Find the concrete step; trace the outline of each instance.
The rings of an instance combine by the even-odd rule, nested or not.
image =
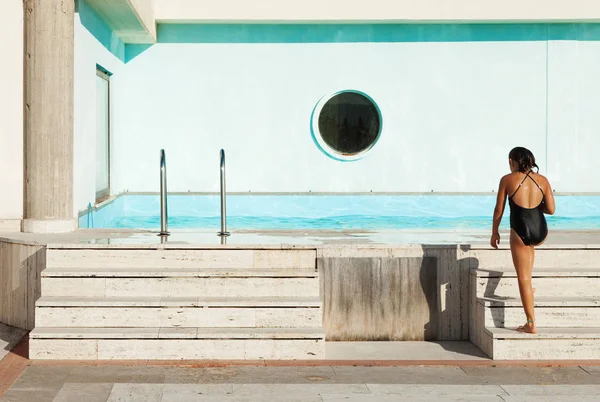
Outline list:
[[[120,328],[35,328],[30,334],[29,359],[101,360],[121,360],[134,359],[138,360],[205,359],[323,359],[325,352],[324,332],[320,329],[294,328],[139,328],[132,329]]]
[[[597,297],[575,297],[571,298],[559,297],[535,297],[534,302],[534,307],[566,307],[570,308],[583,307],[600,307],[600,295]],[[487,307],[515,307],[522,308],[522,303],[520,298],[508,297],[493,297],[486,297],[478,298],[478,302]]]
[[[535,269],[546,268],[557,268],[566,267],[577,268],[582,267],[584,268],[598,266],[600,261],[600,249],[563,249],[537,248],[535,251]],[[487,269],[509,267],[514,266],[509,248],[500,250],[484,249],[473,249],[469,251],[470,268],[482,268]]]
[[[274,307],[278,308],[289,307],[295,307],[316,308],[321,306],[321,300],[317,297],[254,297],[250,298],[238,297],[118,297],[109,298],[103,297],[50,297],[46,296],[39,298],[36,302],[36,307]]]
[[[77,298],[43,297],[37,301],[35,314],[36,326],[43,327],[113,327],[117,328],[152,327],[223,327],[318,328],[322,327],[322,313],[320,300],[316,298],[247,298],[243,299],[233,298],[200,298],[195,297],[185,298]]]
[[[304,249],[293,250],[271,249],[264,250],[224,249],[203,250],[195,249],[162,250],[158,249],[125,249],[107,248],[87,249],[47,249],[46,258],[47,267],[80,268],[98,268],[102,269],[111,268],[223,268],[316,268],[316,250]]]
[[[257,277],[317,277],[319,272],[314,268],[277,268],[273,267],[269,268],[170,268],[154,267],[144,268],[126,267],[104,268],[50,267],[42,270],[41,277],[87,278],[142,278],[147,277],[156,278],[179,277],[236,277],[240,278]]]
[[[574,267],[566,268],[562,267],[546,268],[538,268],[534,266],[532,273],[532,278],[551,277],[584,277],[595,278],[600,277],[600,268],[580,267],[578,268]],[[511,266],[482,269],[471,269],[471,274],[479,278],[507,277],[516,278],[517,276],[514,266],[510,265]]]
[[[293,277],[289,278],[273,277],[205,277],[190,276],[188,277],[41,277],[41,296],[66,297],[319,297],[319,277]]]
[[[570,299],[555,297],[544,298],[540,297],[535,299],[535,308],[536,322],[540,325],[546,327],[567,328],[600,327],[600,299],[586,298],[578,298]],[[509,327],[514,328],[525,323],[525,317],[520,299],[510,298],[487,297],[478,299],[478,304],[484,307],[476,310],[484,315],[483,320],[485,326],[498,328]]]
[[[593,298],[600,295],[600,278],[595,276],[539,276],[535,275],[532,279],[533,288],[536,288],[536,297],[562,297],[570,299],[573,298]],[[500,297],[519,298],[518,282],[516,276],[488,277],[477,277],[472,275],[472,291],[475,292],[476,297]]]
[[[245,328],[241,327],[223,328],[165,328],[161,327],[131,328],[89,328],[85,327],[75,328],[51,328],[37,327],[29,333],[29,339],[171,339],[175,338],[190,339],[259,339],[322,339],[324,335],[323,329],[311,328]]]
[[[537,327],[538,334],[524,334],[508,328],[486,328],[485,333],[491,349],[487,353],[496,360],[591,360],[600,359],[600,327],[588,328],[551,328]]]

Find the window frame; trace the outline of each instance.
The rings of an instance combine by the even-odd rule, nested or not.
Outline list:
[[[108,113],[107,122],[107,155],[108,162],[107,171],[108,179],[107,188],[100,191],[95,191],[95,203],[96,205],[110,198],[111,190],[111,118],[111,87],[110,76],[113,75],[105,69],[98,65],[96,67],[96,76],[101,78],[106,81],[108,86],[107,97],[107,109]]]
[[[313,110],[311,117],[311,132],[313,140],[319,149],[327,156],[335,160],[346,162],[359,160],[365,157],[373,148],[380,139],[383,131],[383,115],[380,107],[371,96],[362,91],[351,89],[344,89],[332,93],[322,97]],[[319,129],[319,119],[323,108],[333,97],[345,93],[354,93],[364,97],[373,104],[378,114],[379,122],[379,130],[375,139],[369,147],[355,154],[344,154],[328,145],[324,139]]]

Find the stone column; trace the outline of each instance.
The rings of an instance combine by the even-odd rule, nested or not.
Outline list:
[[[73,104],[74,26],[74,0],[24,0],[24,163],[25,167],[23,231],[39,233],[67,232],[75,230],[77,226],[73,208]]]

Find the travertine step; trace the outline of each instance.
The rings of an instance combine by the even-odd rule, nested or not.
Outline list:
[[[485,328],[485,335],[488,348],[487,353],[497,360],[585,360],[600,359],[600,327],[582,328],[549,328],[537,327],[538,334],[526,334],[518,332],[513,329],[501,328]]]
[[[158,267],[138,268],[126,267],[104,268],[51,267],[42,270],[41,276],[47,278],[51,277],[62,278],[142,278],[146,277],[155,278],[192,277],[235,277],[239,278],[264,277],[284,278],[289,277],[317,277],[318,274],[315,268],[279,268],[275,267],[267,268],[166,268]]]
[[[320,328],[323,324],[320,298],[199,298],[195,297],[185,298],[135,298],[131,297],[115,298],[87,298],[41,297],[36,304],[36,325],[40,327],[119,327],[123,328],[140,327],[269,327],[274,328],[293,327]]]
[[[82,359],[86,360],[131,359],[310,359],[324,359],[325,348],[324,335],[322,329],[290,328],[273,329],[269,328],[137,328],[133,329],[117,328],[36,328],[30,334],[30,359]]]
[[[597,266],[600,259],[600,249],[561,249],[539,248],[535,250],[535,262],[534,269],[547,268],[559,268],[564,267],[577,268],[582,267],[584,268]],[[472,249],[469,253],[470,265],[472,268],[477,267],[488,269],[493,268],[512,267],[513,265],[511,254],[509,249],[496,250],[486,249]]]
[[[537,297],[535,301],[535,311],[537,324],[546,327],[567,328],[600,327],[600,299],[587,298]],[[478,299],[478,313],[483,312],[484,318],[483,322],[486,327],[516,327],[526,322],[520,298],[513,298],[485,297]]]
[[[580,270],[569,270],[554,274],[551,272],[534,270],[532,277],[532,281],[533,285],[536,289],[536,297],[592,298],[597,297],[600,293],[600,277],[598,277],[597,270],[587,268]],[[471,275],[472,281],[472,290],[477,297],[508,297],[519,298],[518,282],[513,269],[513,273],[507,273],[503,275],[493,274],[495,276],[478,276],[480,270],[478,270],[478,275]]]
[[[600,340],[600,327],[576,328],[565,328],[543,327],[537,327],[537,334],[531,334],[519,332],[512,328],[486,328],[486,331],[491,335],[493,339],[522,339],[529,340],[552,339],[596,339]]]
[[[595,278],[600,277],[600,268],[586,267],[573,268],[575,267],[566,268],[559,266],[560,267],[546,268],[540,268],[534,267],[532,274],[532,278],[551,277],[588,277]],[[471,269],[471,274],[476,276],[479,278],[504,277],[516,278],[517,277],[515,268],[511,265],[509,266],[490,268],[485,268]],[[596,263],[600,263],[599,259]]]
[[[99,249],[48,249],[46,253],[47,267],[98,268],[147,268],[151,267],[164,268],[268,268],[272,267],[281,268],[316,268],[316,250],[279,250],[275,249],[261,250],[224,249],[210,250],[201,250],[197,249],[185,250],[130,249],[101,248]]]
[[[203,328],[191,327],[169,328],[52,328],[37,327],[29,333],[29,339],[164,339],[168,338],[218,339],[320,339],[324,337],[323,329],[307,328],[243,328],[239,327],[225,328]]]
[[[254,297],[250,298],[246,297],[165,297],[161,298],[143,297],[115,297],[111,298],[101,297],[41,297],[36,302],[36,307],[132,307],[136,306],[141,307],[243,307],[304,307],[311,308],[320,307],[320,299],[317,297]]]
[[[573,297],[569,298],[561,297],[534,297],[534,303],[535,307],[567,307],[571,308],[578,307],[600,307],[600,294],[598,298],[586,297]],[[478,302],[479,302],[488,307],[517,307],[522,308],[522,303],[520,298],[516,298],[510,297],[506,298],[500,297],[495,297],[486,297],[478,298]]]
[[[235,297],[319,297],[319,277],[313,277],[205,277],[192,276],[162,277],[51,277],[43,276],[41,280],[41,296],[97,297]]]
[[[322,310],[319,295],[320,284],[316,263],[316,250],[304,249],[212,249],[96,248],[57,248],[47,249],[46,257],[47,265],[41,274],[41,297],[36,303],[36,327],[30,335],[30,358],[37,359],[303,359],[324,357],[324,333],[322,329]]]

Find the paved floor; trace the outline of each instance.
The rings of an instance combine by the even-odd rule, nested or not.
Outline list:
[[[325,359],[332,360],[345,361],[343,360],[362,361],[370,360],[377,361],[387,360],[420,361],[453,361],[457,360],[466,361],[489,361],[490,359],[482,352],[470,342],[451,341],[441,342],[404,341],[400,342],[326,342]]]
[[[327,343],[327,361],[317,362],[224,362],[165,362],[155,361],[109,362],[30,361],[25,358],[27,347],[26,339],[0,362],[0,394],[6,390],[0,402],[106,402],[129,401],[133,402],[244,401],[320,401],[471,401],[600,401],[600,362],[592,362],[579,366],[572,362],[560,367],[534,362],[494,362],[484,357],[480,351],[468,342],[393,342]],[[5,326],[2,332],[16,338],[21,332]],[[413,365],[416,359],[421,360],[421,365]]]
[[[26,332],[27,331],[23,330],[5,325],[5,324],[0,323],[0,360],[5,357],[12,348],[16,345]]]
[[[320,367],[229,367],[212,368],[109,366],[37,366],[29,366],[0,401],[5,402],[103,402],[130,401],[134,402],[243,401],[300,401],[304,402],[353,401],[511,401],[596,401],[600,399],[600,367],[371,367],[334,366]]]

